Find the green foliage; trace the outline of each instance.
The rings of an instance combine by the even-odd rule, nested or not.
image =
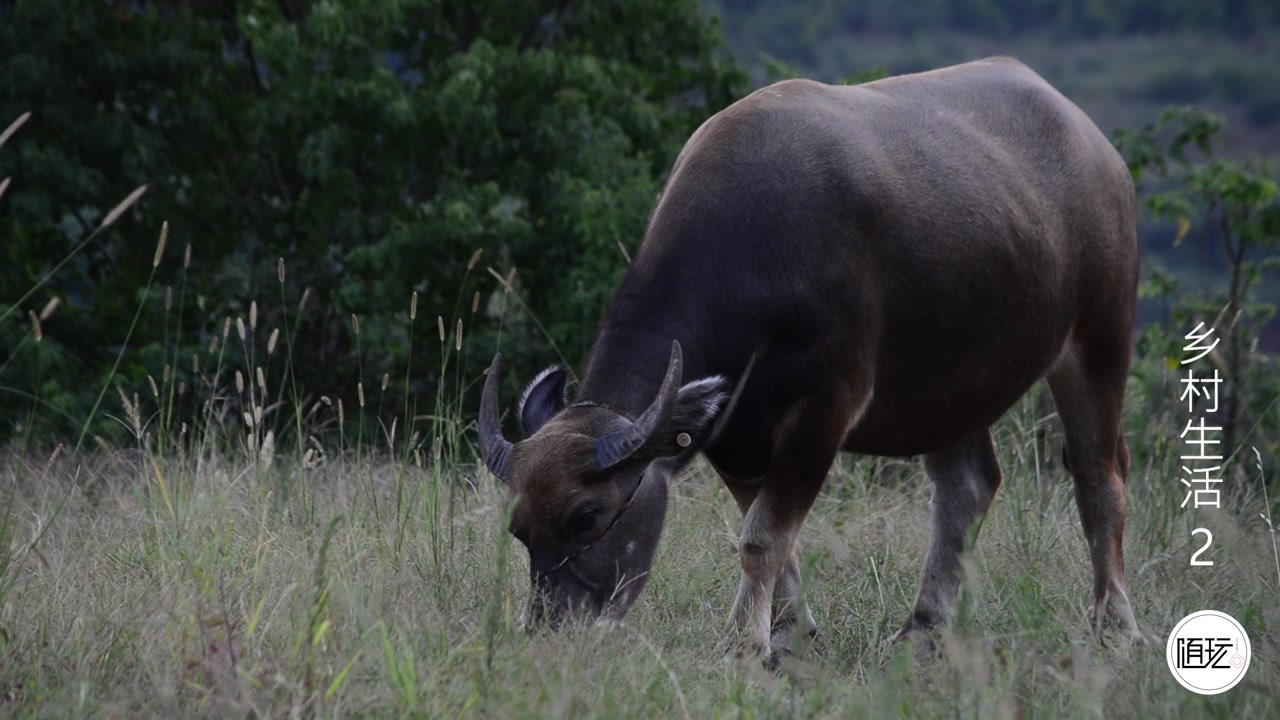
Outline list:
[[[0,303],[11,303],[85,237],[127,190],[146,182],[152,189],[132,213],[94,242],[0,328],[5,365],[0,386],[39,390],[40,438],[75,430],[62,417],[86,418],[138,307],[143,313],[121,373],[129,390],[145,389],[145,373],[173,372],[194,387],[191,358],[256,299],[262,306],[262,334],[290,321],[298,344],[289,373],[306,392],[354,397],[357,379],[369,385],[412,360],[414,376],[390,389],[421,403],[435,391],[441,369],[436,347],[404,342],[410,296],[417,291],[424,326],[438,316],[450,330],[462,319],[478,348],[448,380],[475,378],[501,339],[512,375],[524,377],[556,355],[529,317],[538,318],[568,361],[583,357],[605,302],[639,239],[669,163],[697,123],[744,92],[745,79],[724,56],[716,26],[689,0],[595,2],[355,2],[129,3],[53,0],[0,6],[0,62],[7,70],[0,92],[0,123],[32,110],[32,122],[0,152],[0,177],[14,177],[0,212],[5,262],[0,264]],[[54,296],[63,299],[37,355],[17,340],[27,331],[16,322]],[[150,242],[163,219],[173,226],[169,252],[148,297],[137,297],[151,270]],[[31,413],[32,399],[0,393],[0,437],[11,435]],[[175,268],[185,246],[191,246],[190,308],[183,314],[164,300],[180,280]],[[489,267],[512,282],[527,310],[507,313],[505,334],[496,313],[520,304],[503,302]],[[380,350],[362,363],[349,322],[353,313],[363,320],[361,344]],[[93,432],[111,433],[116,423],[98,419]],[[275,278],[280,257],[287,262],[287,284]],[[305,288],[310,302],[293,320]]]
[[[846,75],[841,78],[840,83],[850,85],[855,85],[875,81],[889,76],[889,70],[881,64],[861,71]]]
[[[1280,413],[1276,413],[1280,392],[1280,368],[1273,357],[1259,351],[1258,342],[1276,312],[1276,307],[1259,296],[1261,281],[1280,270],[1280,183],[1265,163],[1231,161],[1216,156],[1214,144],[1225,126],[1222,118],[1198,108],[1177,107],[1166,110],[1157,121],[1136,130],[1117,131],[1113,140],[1126,159],[1136,180],[1150,179],[1158,186],[1143,196],[1143,203],[1158,217],[1178,222],[1175,245],[1191,237],[1201,245],[1203,261],[1207,263],[1210,251],[1220,254],[1227,273],[1225,286],[1206,286],[1199,292],[1182,292],[1178,280],[1158,267],[1151,267],[1141,289],[1143,295],[1161,300],[1165,324],[1145,328],[1139,340],[1139,354],[1156,363],[1138,366],[1149,384],[1163,381],[1166,368],[1178,368],[1186,341],[1182,335],[1200,322],[1215,328],[1222,346],[1208,357],[1208,368],[1221,373],[1224,382],[1220,416],[1225,454],[1237,453],[1248,444],[1259,445],[1274,459],[1280,451]]]
[[[770,3],[757,0],[716,0],[707,4],[725,17],[728,33],[780,57],[801,58],[823,37],[835,32],[885,32],[907,34],[946,28],[1001,38],[1030,31],[1046,32],[1061,37],[1087,37],[1100,35],[1189,30],[1220,30],[1243,35],[1280,25],[1280,8],[1264,0],[1206,3],[1195,0],[1078,0],[1070,3],[1057,0],[921,0],[909,3],[886,0],[846,3],[831,0],[800,0],[788,3]]]

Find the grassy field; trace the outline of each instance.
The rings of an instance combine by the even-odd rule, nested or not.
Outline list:
[[[919,664],[905,648],[881,661],[876,647],[909,613],[928,536],[928,484],[918,464],[841,461],[802,533],[805,587],[822,632],[807,655],[785,662],[780,676],[730,659],[725,620],[737,586],[737,510],[709,471],[697,465],[679,482],[651,584],[621,629],[527,634],[519,624],[528,589],[525,552],[501,531],[506,499],[491,477],[462,460],[368,450],[308,455],[209,449],[160,455],[143,447],[100,449],[78,457],[8,450],[0,464],[0,715],[36,717],[232,717],[337,716],[650,718],[865,717],[1039,718],[1044,717],[1272,718],[1280,704],[1280,577],[1257,473],[1240,479],[1221,513],[1183,511],[1173,418],[1142,418],[1135,400],[1130,442],[1142,451],[1130,481],[1126,545],[1131,596],[1147,642],[1122,653],[1089,641],[1090,570],[1068,478],[1049,458],[1058,425],[1031,399],[1014,408],[996,434],[1007,479],[973,553],[960,616],[943,638],[941,657]],[[1178,687],[1164,663],[1165,638],[1178,618],[1208,607],[1240,618],[1251,635],[1255,656],[1245,681],[1222,696],[1200,697]],[[1212,568],[1188,568],[1195,526],[1213,529]]]

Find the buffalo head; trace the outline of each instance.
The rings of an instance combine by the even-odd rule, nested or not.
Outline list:
[[[646,583],[665,518],[668,482],[674,471],[700,447],[711,421],[727,398],[725,378],[715,377],[681,385],[682,355],[678,342],[673,342],[669,365],[658,391],[636,417],[586,398],[566,403],[567,372],[556,365],[539,374],[524,392],[517,413],[526,439],[515,444],[505,439],[500,427],[498,391],[501,355],[495,356],[485,383],[479,422],[480,449],[485,465],[518,497],[510,530],[529,551],[532,587],[531,622],[547,621],[555,627],[568,618],[620,620],[627,612]]]

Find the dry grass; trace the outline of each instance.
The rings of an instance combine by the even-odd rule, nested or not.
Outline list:
[[[802,535],[806,589],[823,632],[812,650],[777,676],[726,659],[725,619],[737,585],[737,510],[709,472],[696,467],[680,484],[650,587],[621,630],[529,635],[518,628],[527,586],[524,552],[501,532],[505,498],[490,478],[461,463],[442,471],[338,452],[310,469],[278,459],[268,470],[244,453],[211,453],[199,458],[160,457],[138,450],[46,459],[11,452],[1,460],[4,540],[0,565],[0,714],[45,717],[365,715],[516,717],[1268,717],[1280,701],[1280,586],[1260,496],[1242,487],[1223,512],[1198,517],[1178,508],[1182,493],[1165,457],[1149,459],[1131,477],[1127,554],[1132,597],[1148,642],[1124,654],[1088,642],[1089,566],[1067,478],[1037,458],[1033,403],[1023,403],[997,433],[1007,478],[975,552],[959,619],[945,635],[943,658],[918,666],[906,651],[878,663],[875,648],[909,612],[927,539],[927,484],[918,465],[894,466],[901,480],[884,483],[867,461],[836,468]],[[1222,696],[1203,699],[1178,687],[1163,662],[1165,636],[1178,618],[1203,607],[1227,611],[1244,622],[1256,653],[1246,682]],[[1199,524],[1214,529],[1213,568],[1189,568],[1190,529]],[[1136,441],[1164,432],[1154,421],[1135,434]]]

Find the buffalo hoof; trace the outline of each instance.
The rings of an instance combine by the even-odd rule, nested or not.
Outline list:
[[[772,648],[762,659],[762,665],[763,669],[772,674],[778,676],[783,676],[783,665],[785,660],[795,656],[790,651],[778,648]]]
[[[801,632],[797,632],[797,628],[793,623],[775,628],[770,636],[770,650],[779,651],[794,655],[802,655],[810,648],[818,634],[816,625],[808,626]]]
[[[1089,619],[1095,641],[1105,648],[1120,651],[1126,651],[1136,645],[1145,643],[1146,639],[1138,628],[1131,609],[1127,603],[1108,602],[1105,612],[1099,612],[1096,604],[1089,609]]]
[[[915,626],[908,624],[881,642],[877,652],[877,659],[882,664],[886,663],[899,647],[909,646],[914,648],[914,656],[917,662],[925,662],[938,656],[939,650],[930,628]]]
[[[744,638],[735,643],[726,657],[740,663],[747,663],[766,659],[770,654],[771,650],[757,641]]]

